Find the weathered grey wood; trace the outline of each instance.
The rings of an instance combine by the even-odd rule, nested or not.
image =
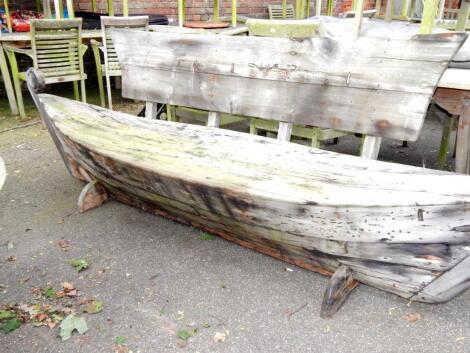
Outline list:
[[[328,286],[325,292],[321,308],[320,316],[323,318],[331,318],[341,307],[348,296],[357,284],[353,277],[351,268],[347,266],[341,265],[338,268],[330,279]]]
[[[87,184],[82,190],[79,196],[78,200],[78,204],[79,212],[82,213],[100,206],[108,199],[108,194],[103,186],[97,181],[93,180]]]
[[[6,171],[4,162],[2,158],[0,156],[0,190],[3,186],[6,178]]]
[[[299,41],[280,38],[212,36],[170,33],[141,33],[115,30],[112,34],[118,56],[123,68],[123,95],[129,98],[140,99],[227,113],[277,120],[302,125],[309,125],[412,141],[417,139],[432,94],[447,64],[467,36],[460,33],[419,36],[412,40],[361,38],[354,41],[323,38],[312,38]]]
[[[39,98],[45,120],[51,123],[68,160],[80,165],[79,174],[101,183],[108,193],[119,201],[199,227],[247,247],[321,273],[330,274],[342,265],[350,267],[354,279],[404,297],[429,302],[440,302],[449,299],[449,292],[418,297],[430,284],[438,283],[439,277],[460,269],[459,264],[469,257],[470,176],[374,161],[334,153],[232,131],[140,118],[48,95],[41,94]],[[468,287],[466,276],[457,275],[452,286],[452,297]]]
[[[470,100],[464,100],[461,105],[461,111],[460,116],[458,121],[458,125],[456,147],[456,157],[455,168],[457,173],[469,174],[469,152],[470,144],[469,137],[470,129]]]
[[[151,119],[157,119],[158,107],[157,103],[150,102],[146,102],[145,107],[146,108],[145,113],[145,117]]]
[[[466,257],[450,271],[444,273],[428,285],[419,293],[415,296],[411,298],[413,300],[433,303],[439,301],[447,301],[453,298],[470,287],[470,257]]]
[[[211,111],[210,113],[209,111],[207,126],[209,127],[213,127],[218,128],[220,125],[221,119],[221,115],[219,112],[215,112]]]
[[[363,142],[361,152],[361,156],[362,158],[374,160],[378,159],[378,156],[380,151],[380,147],[382,142],[382,138],[380,137],[375,136],[371,136],[367,135],[369,136],[365,136]]]
[[[286,141],[290,141],[293,129],[293,123],[279,122],[279,125],[277,137],[279,140]]]

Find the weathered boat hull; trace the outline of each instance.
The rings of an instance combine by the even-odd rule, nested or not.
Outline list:
[[[341,266],[349,267],[355,280],[412,300],[434,303],[447,301],[470,286],[470,177],[449,173],[361,159],[256,136],[217,129],[143,119],[62,98],[41,94],[34,99],[70,173],[85,181],[97,181],[118,201],[203,229],[244,246],[310,270],[330,275]]]

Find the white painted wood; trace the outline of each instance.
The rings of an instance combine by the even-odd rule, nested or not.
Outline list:
[[[356,0],[356,11],[352,35],[354,39],[358,38],[361,30],[361,27],[363,18],[364,4],[364,0]]]
[[[447,68],[439,82],[438,87],[447,88],[459,89],[466,90],[470,90],[470,70],[466,69],[452,68]]]
[[[456,53],[464,38],[464,34],[420,36],[420,40],[411,40],[360,38],[354,41],[344,39],[314,38],[297,41],[281,38],[213,36],[171,33],[142,33],[115,30],[112,35],[123,70],[123,95],[128,98],[149,100],[201,109],[288,122],[414,141],[419,134],[431,96],[448,60]]]
[[[211,111],[210,113],[209,111],[207,126],[209,127],[213,127],[218,128],[220,125],[221,118],[221,114],[219,112],[215,112]]]
[[[321,14],[322,0],[316,0],[315,3],[315,16],[320,16]]]
[[[63,13],[60,13],[60,7],[59,2],[63,0],[54,0],[54,9],[55,17],[56,19],[60,19],[63,18]]]
[[[371,136],[369,135],[364,137],[364,139],[361,151],[361,157],[367,159],[373,160],[377,160],[379,155],[380,147],[382,142],[382,138],[381,137]]]
[[[3,186],[6,178],[6,170],[4,162],[2,158],[0,156],[0,190]]]
[[[278,130],[277,139],[283,141],[290,141],[292,133],[293,127],[293,123],[279,122],[279,126]]]
[[[349,266],[356,280],[405,297],[425,301],[440,302],[456,295],[468,285],[468,266],[461,270],[461,266],[470,254],[468,243],[470,232],[470,193],[470,176],[389,163],[367,160],[238,132],[141,118],[100,108],[63,98],[42,94],[38,97],[43,119],[55,128],[52,132],[70,161],[80,161],[93,178],[125,202],[135,199],[157,206],[163,212],[238,239],[254,246],[269,246],[273,253],[277,247],[282,249],[282,256],[297,264],[308,263],[310,267],[332,272],[342,265]],[[417,295],[444,276],[454,274],[448,293]]]
[[[145,109],[146,107],[145,113],[145,117],[149,119],[157,119],[158,107],[157,103],[150,102],[146,102]]]

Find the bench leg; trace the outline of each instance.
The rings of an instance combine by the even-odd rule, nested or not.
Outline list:
[[[361,153],[361,157],[367,159],[376,160],[378,157],[382,139],[381,137],[371,136],[366,136],[364,137],[362,145]]]
[[[12,71],[12,76],[18,107],[21,118],[25,118],[26,117],[23,99],[20,79],[19,77],[19,73],[18,66],[15,54],[13,51],[8,51],[7,54],[10,63],[11,73]]]
[[[449,145],[450,140],[454,123],[456,117],[457,116],[453,115],[447,119],[444,123],[441,140],[438,159],[438,169],[444,169],[445,166],[447,161],[447,157]]]
[[[145,111],[145,118],[152,119],[157,119],[158,107],[157,103],[150,102],[146,102]]]
[[[463,174],[469,174],[469,143],[470,121],[470,100],[464,100],[462,104],[457,133],[456,160],[456,172]]]
[[[219,112],[215,112],[211,111],[210,113],[209,111],[207,126],[209,127],[213,127],[218,128],[220,125],[221,118],[221,114]]]

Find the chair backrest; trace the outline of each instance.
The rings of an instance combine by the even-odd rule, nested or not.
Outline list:
[[[444,70],[467,37],[465,33],[447,33],[415,36],[410,40],[361,37],[355,40],[316,37],[300,40],[283,38],[140,32],[114,30],[111,35],[123,70],[123,97],[149,102],[164,103],[218,112],[273,120],[300,125],[308,125],[411,141],[417,140],[431,98]]]
[[[129,29],[147,31],[149,24],[149,16],[116,17],[106,16],[101,16],[101,23],[103,47],[104,57],[105,61],[106,75],[120,75],[121,70],[115,49],[110,34],[110,29],[117,28],[125,28]]]
[[[81,39],[82,19],[78,18],[76,19],[53,20],[49,19],[35,19],[31,20],[30,34],[34,65],[35,68],[41,70],[45,77],[50,79],[55,78],[59,83],[64,76],[83,76],[84,74],[82,55]]]
[[[274,37],[287,38],[307,38],[319,36],[321,31],[321,25],[319,21],[305,20],[277,20],[255,19],[248,19],[246,23],[250,36]]]
[[[283,9],[282,5],[268,5],[268,7],[269,19],[273,20],[274,19],[294,19],[295,12],[294,10],[294,6],[291,4],[287,4],[285,18],[284,15]]]

